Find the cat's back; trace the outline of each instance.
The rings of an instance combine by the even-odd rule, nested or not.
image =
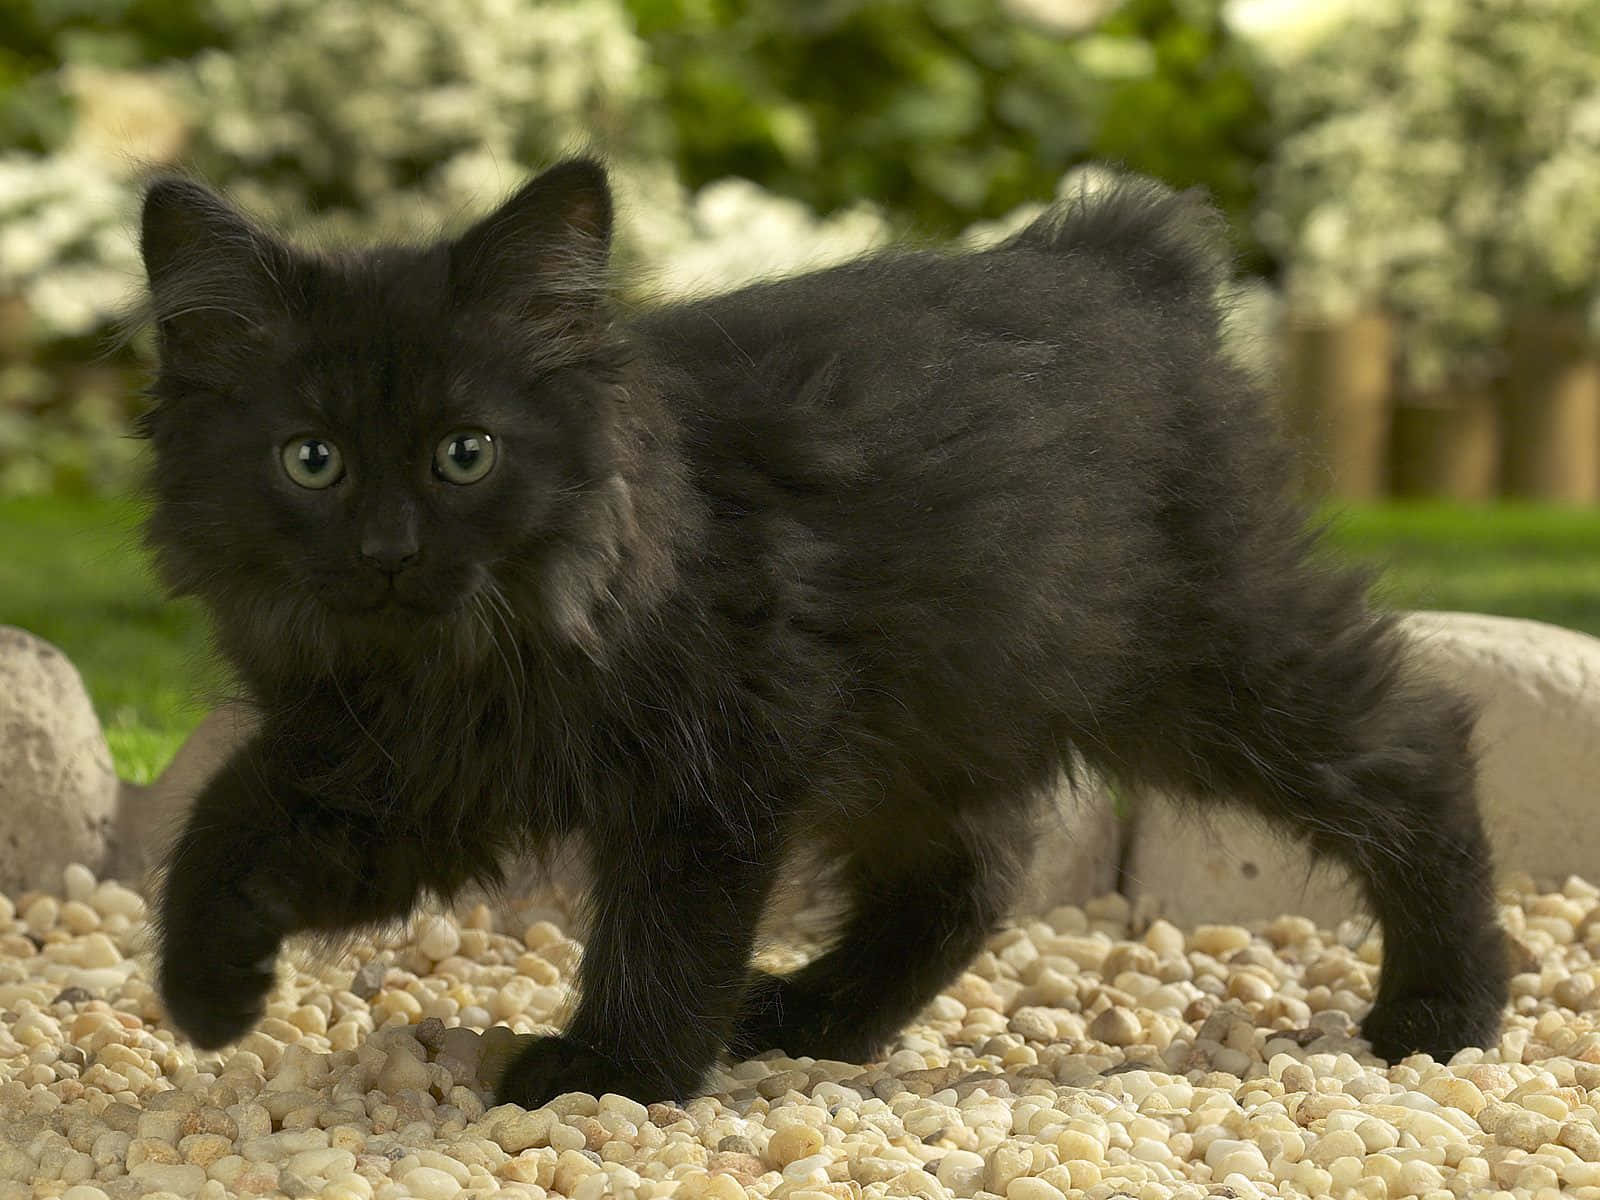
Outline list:
[[[678,370],[690,421],[746,420],[794,405],[809,409],[827,393],[831,422],[847,424],[902,451],[923,441],[942,441],[981,414],[992,425],[1052,417],[1057,425],[1093,426],[1112,414],[1123,427],[1151,419],[1185,392],[1181,382],[1216,360],[1220,326],[1217,292],[1228,271],[1209,208],[1144,180],[1129,180],[1095,196],[1052,210],[1007,242],[984,251],[892,250],[829,269],[662,308],[637,320],[633,331],[656,359]]]
[[[834,268],[662,309],[638,319],[632,332],[662,373],[691,457],[706,478],[730,468],[796,493],[827,494],[906,527],[918,511],[935,510],[946,517],[1036,500],[1042,477],[1050,479],[1055,506],[1138,509],[1219,429],[1235,428],[1232,450],[1248,457],[1259,398],[1222,355],[1219,290],[1229,270],[1209,208],[1136,179],[1048,214],[999,247],[979,252],[891,251]]]
[[[1200,214],[1178,196],[1143,186],[1048,216],[999,248],[977,253],[898,252],[657,312],[637,325],[648,356],[664,365],[694,477],[742,562],[756,561],[777,597],[760,611],[795,614],[839,643],[916,645],[897,703],[946,693],[941,678],[967,689],[1025,646],[1043,681],[1058,662],[1078,662],[1080,678],[1109,677],[1133,644],[1157,641],[1173,607],[1192,594],[1221,553],[1208,531],[1252,522],[1244,479],[1264,480],[1278,468],[1259,397],[1221,355],[1217,290],[1226,269]]]

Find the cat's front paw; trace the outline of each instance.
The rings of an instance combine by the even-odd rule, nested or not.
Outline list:
[[[209,961],[168,952],[162,964],[158,987],[164,1006],[173,1024],[196,1046],[209,1051],[243,1038],[261,1019],[265,1009],[265,997],[274,980],[271,957],[251,964],[235,964],[224,961]]]
[[[540,1037],[516,1056],[505,1069],[494,1089],[496,1100],[534,1110],[562,1093],[579,1092],[597,1096],[608,1092],[627,1096],[642,1103],[682,1099],[695,1085],[677,1086],[662,1072],[625,1066],[563,1036]]]
[[[274,965],[281,938],[262,918],[262,910],[240,893],[240,880],[212,887],[203,877],[170,874],[160,907],[161,954],[157,985],[165,1009],[175,1027],[201,1049],[216,1049],[246,1035],[264,1016],[266,995],[274,983]]]
[[[1371,1044],[1375,1054],[1392,1063],[1418,1052],[1425,1052],[1439,1062],[1447,1062],[1460,1049],[1470,1046],[1489,1046],[1497,1040],[1501,1025],[1501,1007],[1490,997],[1465,1001],[1427,996],[1411,996],[1379,1002],[1362,1022],[1362,1034]]]

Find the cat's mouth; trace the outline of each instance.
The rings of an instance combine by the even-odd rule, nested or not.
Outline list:
[[[445,616],[460,607],[463,598],[456,595],[440,595],[405,586],[403,581],[390,579],[364,587],[329,589],[322,595],[323,602],[336,613],[365,623],[404,624]]]
[[[371,618],[401,622],[443,617],[458,608],[459,604],[453,600],[441,602],[434,600],[423,601],[407,599],[392,593],[357,611],[361,615]]]

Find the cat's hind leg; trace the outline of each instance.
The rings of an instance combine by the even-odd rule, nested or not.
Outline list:
[[[1238,800],[1350,870],[1382,925],[1384,942],[1378,994],[1362,1028],[1377,1053],[1391,1060],[1422,1050],[1444,1061],[1463,1046],[1488,1044],[1497,1035],[1508,982],[1503,939],[1496,922],[1489,849],[1476,804],[1476,771],[1469,743],[1474,713],[1447,685],[1418,677],[1392,619],[1370,612],[1359,598],[1357,576],[1342,580],[1307,574],[1303,587],[1289,581],[1268,604],[1237,607],[1209,633],[1212,653],[1178,672],[1157,698],[1143,725],[1117,745],[1109,765],[1184,796]]]
[[[784,976],[756,973],[747,991],[729,1048],[735,1056],[747,1057],[768,1049],[848,1062],[873,1059],[970,961],[1010,906],[1027,863],[1032,831],[1022,804],[1008,804],[999,812],[941,820],[935,830],[911,827],[884,830],[868,849],[858,848],[846,856],[840,881],[848,908],[831,949],[798,971]]]

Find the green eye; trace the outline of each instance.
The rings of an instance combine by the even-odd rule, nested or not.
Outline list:
[[[301,487],[312,489],[321,489],[331,486],[342,477],[342,457],[337,447],[330,442],[311,436],[293,438],[283,446],[280,458],[285,471],[291,480]]]
[[[464,430],[451,433],[439,443],[435,453],[435,470],[440,477],[452,483],[463,485],[476,483],[487,475],[495,462],[496,455],[493,438],[482,430]]]

